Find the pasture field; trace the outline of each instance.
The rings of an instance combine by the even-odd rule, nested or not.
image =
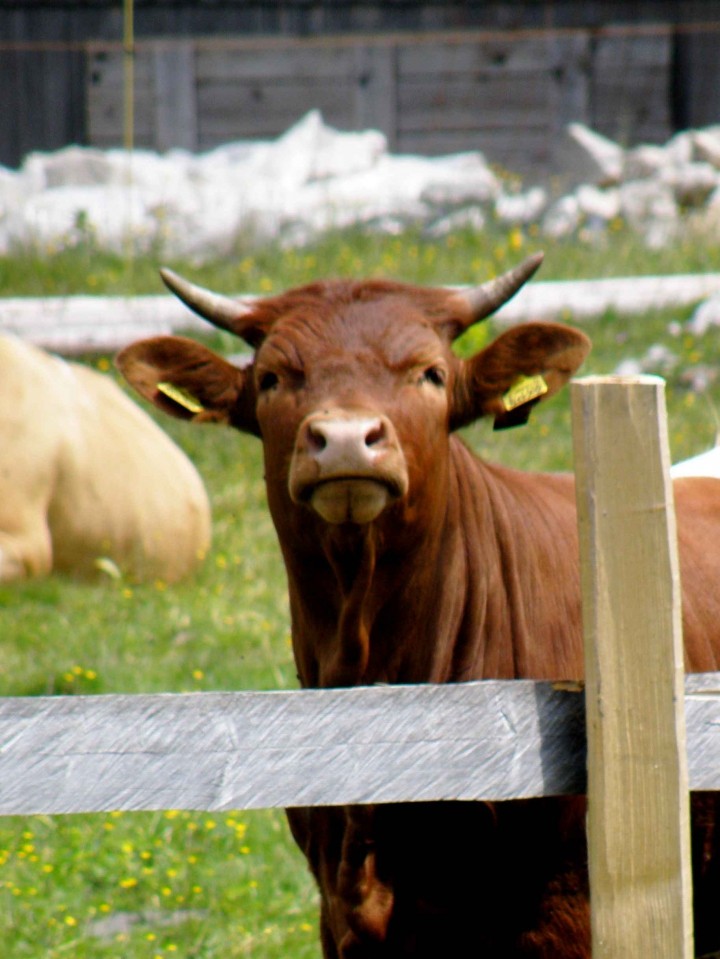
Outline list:
[[[161,813],[0,819],[0,939],[5,959],[152,959],[170,957],[181,959],[318,959],[315,889],[279,811],[214,815],[169,810]],[[214,544],[200,573],[192,580],[172,587],[160,581],[142,585],[105,574],[93,583],[57,578],[0,587],[0,692],[2,696],[291,688],[296,685],[291,653],[284,574],[265,502],[259,441],[212,426],[201,428],[162,418],[162,424],[197,464],[206,482],[214,511]],[[301,252],[239,249],[237,260],[198,266],[174,263],[177,270],[221,290],[275,291],[325,275],[383,275],[427,284],[482,281],[540,246],[536,239],[516,230],[479,237],[464,233],[433,242],[412,234],[391,238],[340,237]],[[612,314],[583,325],[595,343],[584,373],[612,373],[623,359],[657,358],[648,370],[666,375],[671,445],[675,460],[699,452],[713,443],[720,419],[720,330],[696,339],[684,328],[690,310],[627,318]],[[66,250],[47,261],[29,251],[0,260],[0,295],[160,292],[155,257],[130,263],[99,253],[89,245]],[[605,245],[547,244],[542,279],[713,270],[720,266],[720,245],[690,240],[670,250],[648,252],[620,226]],[[484,457],[529,469],[571,469],[569,395],[566,391],[535,413],[527,427],[496,433],[484,422],[465,430],[465,439]],[[236,349],[228,336],[216,334],[210,338],[217,348]],[[491,322],[474,334],[475,348],[492,332]],[[91,357],[88,362],[111,371],[110,357]]]

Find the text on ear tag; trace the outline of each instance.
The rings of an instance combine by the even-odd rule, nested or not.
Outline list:
[[[538,375],[527,377],[521,376],[502,397],[503,406],[506,411],[510,411],[543,395],[548,391],[548,387],[542,375]]]
[[[190,393],[185,389],[168,382],[159,382],[157,385],[157,390],[184,408],[193,413],[198,413],[204,410],[203,405]]]

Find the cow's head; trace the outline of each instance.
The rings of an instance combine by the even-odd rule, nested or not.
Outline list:
[[[589,342],[582,333],[553,323],[530,323],[511,328],[470,359],[461,359],[452,352],[453,341],[508,300],[539,267],[542,257],[536,254],[514,270],[471,291],[428,289],[384,281],[337,281],[318,283],[250,303],[217,296],[163,270],[163,280],[184,302],[215,325],[235,333],[255,349],[253,362],[239,369],[197,342],[175,337],[158,337],[134,344],[121,352],[117,363],[128,380],[141,394],[171,415],[202,422],[221,421],[263,438],[269,503],[277,524],[297,515],[299,525],[365,526],[387,516],[414,515],[420,508],[428,474],[441,488],[447,468],[448,433],[483,416],[492,416],[498,429],[526,422],[533,404],[554,394],[576,370],[588,352]]]

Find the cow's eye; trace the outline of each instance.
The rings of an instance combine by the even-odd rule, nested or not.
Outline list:
[[[444,370],[439,366],[433,365],[424,370],[421,380],[422,383],[429,383],[438,387],[444,387],[446,382],[446,375]]]
[[[261,392],[265,392],[274,388],[278,385],[279,381],[277,374],[270,371],[266,371],[260,375],[258,386]]]

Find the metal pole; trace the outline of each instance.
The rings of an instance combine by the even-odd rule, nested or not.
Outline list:
[[[124,6],[123,32],[124,98],[124,115],[123,142],[125,149],[129,151],[133,149],[134,141],[134,6],[134,0],[123,0]]]

